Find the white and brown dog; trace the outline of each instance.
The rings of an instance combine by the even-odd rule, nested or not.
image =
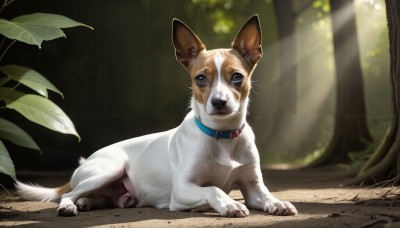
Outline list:
[[[168,131],[126,140],[101,149],[86,159],[81,159],[79,167],[75,170],[69,183],[57,188],[46,188],[38,186],[27,185],[20,182],[16,183],[17,192],[23,198],[29,200],[54,201],[61,199],[58,209],[58,214],[64,216],[75,216],[80,211],[86,211],[94,208],[111,207],[135,207],[154,206],[158,208],[168,208],[172,211],[192,210],[197,211],[211,207],[221,215],[229,217],[244,217],[249,215],[249,208],[275,215],[293,215],[298,213],[291,203],[279,200],[272,195],[264,184],[259,162],[259,156],[253,131],[246,121],[247,109],[251,84],[251,75],[258,61],[262,56],[262,37],[258,16],[254,15],[243,27],[234,40],[230,49],[222,49],[206,50],[205,46],[189,27],[174,18],[172,38],[177,60],[185,67],[191,77],[193,94],[192,101],[192,109],[178,127]],[[235,186],[239,187],[245,199],[245,204],[236,201],[227,195]]]

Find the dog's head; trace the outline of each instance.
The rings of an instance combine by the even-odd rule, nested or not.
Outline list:
[[[233,41],[230,49],[219,49],[207,50],[204,44],[190,28],[178,19],[173,19],[173,29],[172,38],[177,60],[187,69],[191,78],[194,98],[202,112],[217,119],[224,119],[233,115],[239,111],[243,103],[247,103],[248,98],[251,86],[251,75],[258,61],[262,56],[262,47],[261,49],[262,36],[258,16],[256,15],[247,21]]]

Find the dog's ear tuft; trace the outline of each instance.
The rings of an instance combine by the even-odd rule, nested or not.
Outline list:
[[[177,19],[173,19],[172,24],[172,39],[175,50],[176,58],[186,69],[189,69],[198,56],[199,52],[206,48],[205,46],[193,31],[186,25],[181,21]]]
[[[262,48],[261,43],[262,45],[262,34],[259,21],[258,15],[255,15],[249,19],[239,32],[236,37],[232,43],[232,48],[236,49],[244,58],[249,65],[253,67],[263,55]]]

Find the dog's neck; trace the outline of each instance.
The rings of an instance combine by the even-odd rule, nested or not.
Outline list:
[[[238,111],[230,116],[223,118],[216,115],[209,115],[204,109],[204,105],[198,102],[192,97],[191,105],[196,117],[201,121],[201,123],[208,127],[218,131],[226,131],[239,129],[246,123],[246,119],[248,102],[248,97],[241,102],[240,107]]]

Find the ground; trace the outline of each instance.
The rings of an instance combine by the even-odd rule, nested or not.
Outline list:
[[[363,187],[351,187],[344,185],[349,179],[336,167],[301,170],[263,170],[266,184],[276,197],[290,201],[297,207],[299,214],[295,216],[273,216],[257,211],[251,211],[251,215],[246,218],[224,218],[211,211],[202,213],[196,212],[171,212],[166,209],[144,208],[120,209],[105,209],[79,213],[77,217],[61,217],[56,214],[56,203],[34,202],[23,201],[15,197],[7,195],[4,191],[0,193],[0,227],[6,226],[29,227],[319,227],[400,227],[400,211],[399,188],[376,188],[370,189]],[[66,182],[69,176],[62,173],[57,173],[50,175],[46,173],[36,173],[28,175],[23,173],[18,177],[24,181],[36,182],[46,186],[56,186]],[[230,194],[234,199],[242,201],[242,196],[239,191],[234,191]],[[397,197],[388,200],[392,194]]]

